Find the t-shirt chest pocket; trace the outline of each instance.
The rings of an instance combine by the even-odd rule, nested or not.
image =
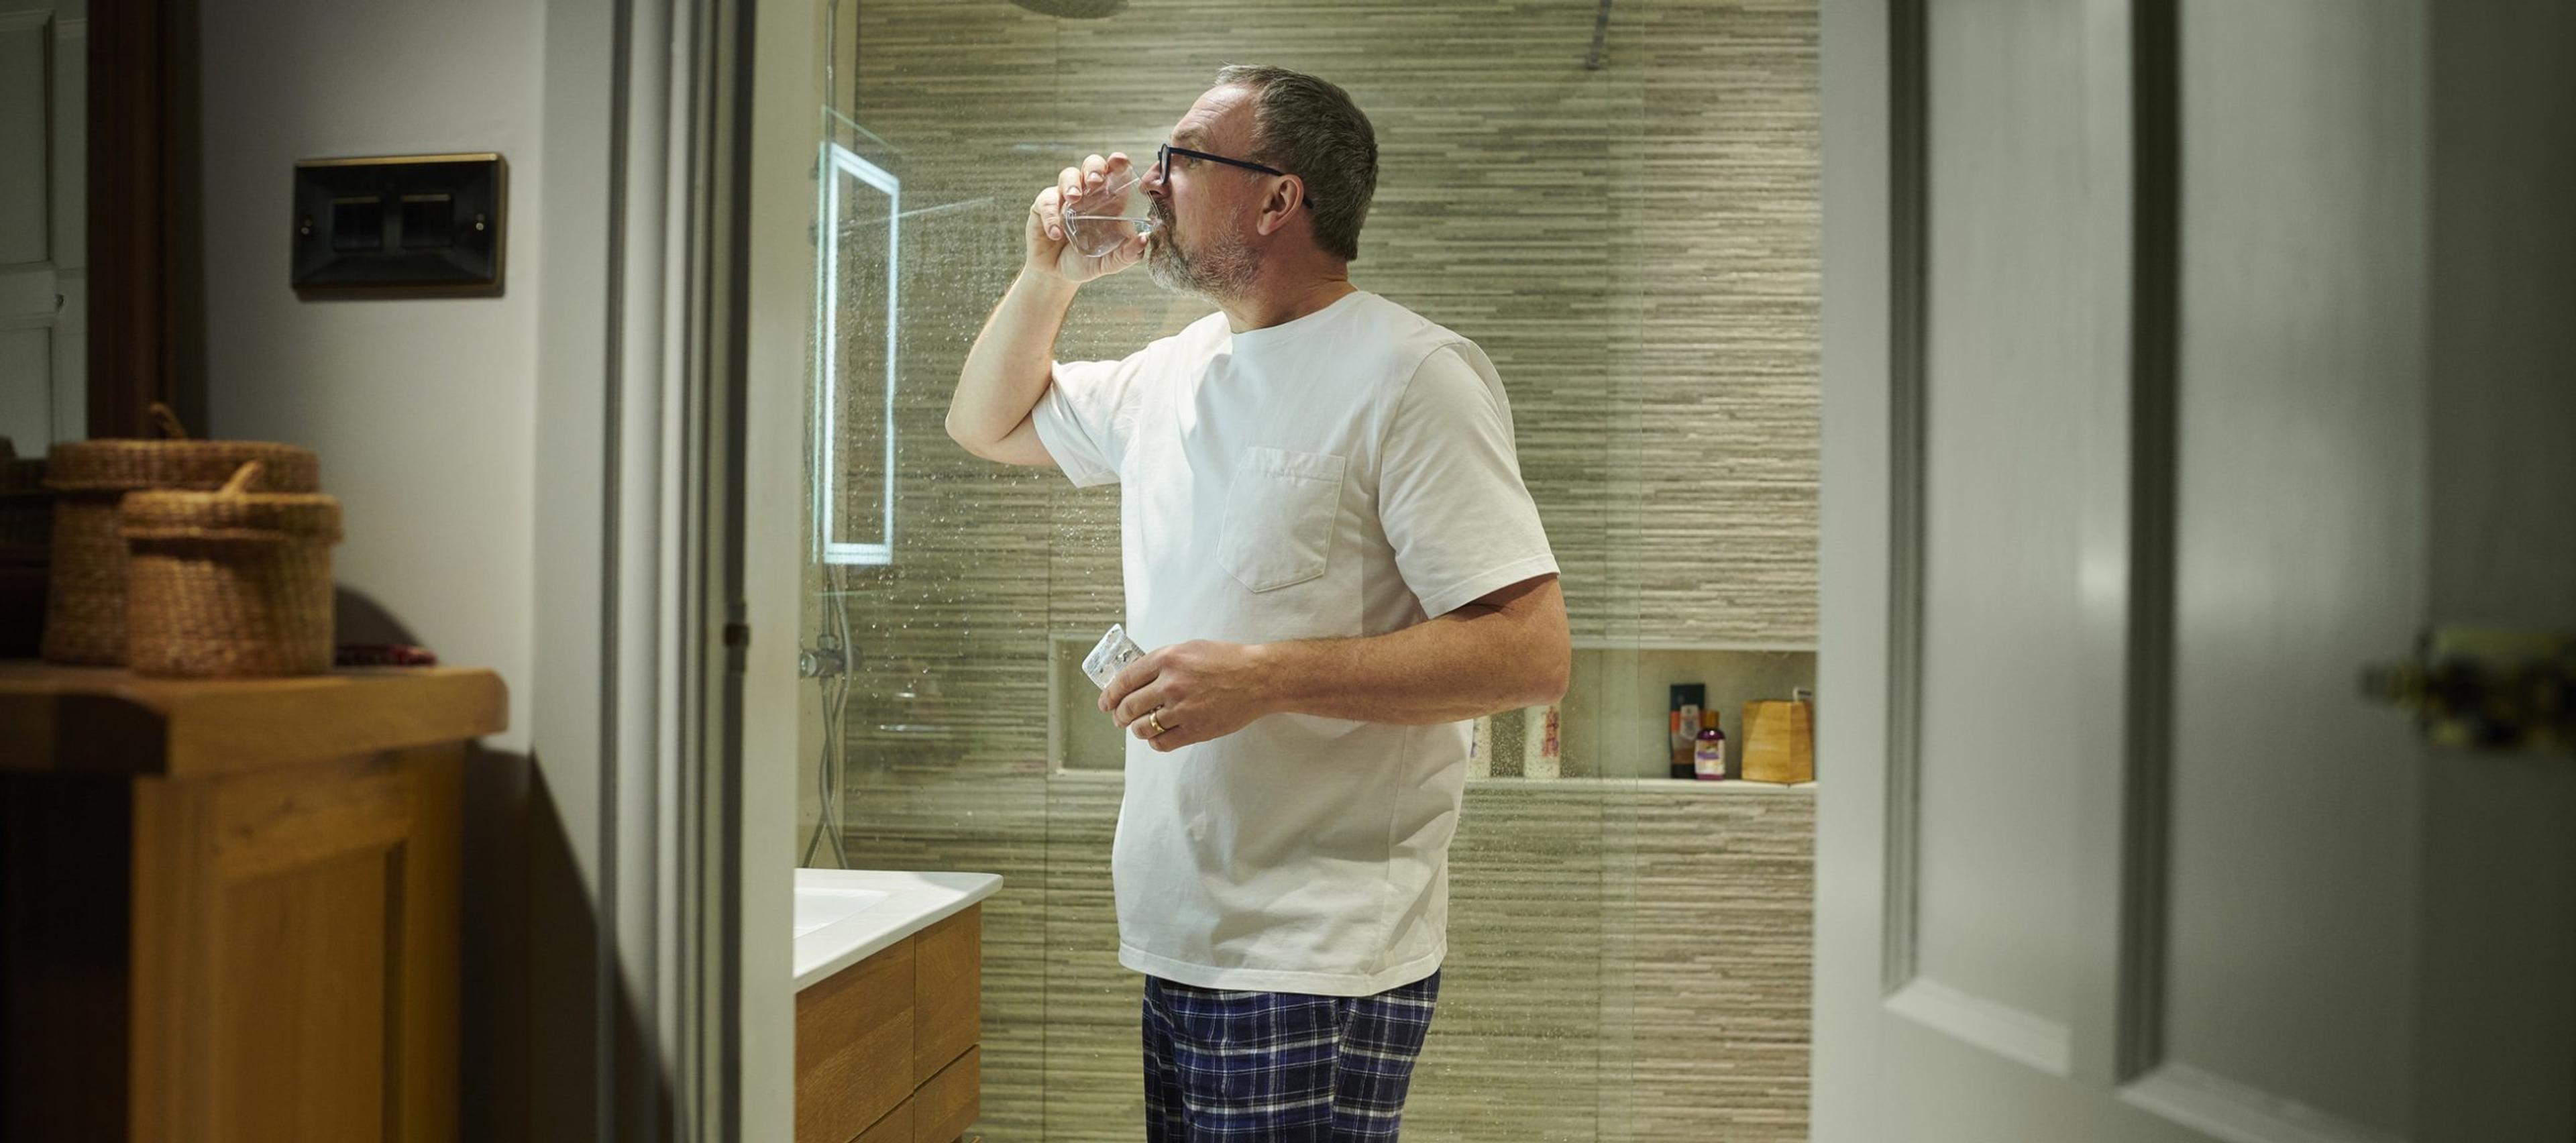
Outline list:
[[[1337,522],[1346,461],[1339,456],[1258,447],[1246,449],[1238,461],[1225,507],[1219,558],[1226,570],[1251,592],[1267,592],[1317,578],[1325,573]]]

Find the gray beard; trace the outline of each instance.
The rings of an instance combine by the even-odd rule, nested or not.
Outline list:
[[[1242,295],[1249,290],[1259,271],[1259,255],[1237,235],[1228,233],[1195,258],[1183,253],[1167,219],[1157,227],[1146,258],[1149,275],[1159,286],[1178,292],[1193,293],[1220,301]]]

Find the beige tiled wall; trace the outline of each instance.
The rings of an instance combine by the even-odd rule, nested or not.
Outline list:
[[[1677,1140],[1782,1143],[1805,1139],[1813,791],[1694,783],[1498,780],[1471,784],[1452,856],[1451,944],[1433,1036],[1418,1069],[1405,1137],[1435,1143],[1670,1143]],[[1122,784],[1114,774],[976,782],[864,776],[853,800],[870,823],[856,840],[861,861],[893,868],[964,868],[1002,873],[1006,885],[985,907],[984,1131],[990,1139],[1055,1143],[1133,1143],[1142,1112],[1137,1015],[1140,978],[1118,966],[1107,862]]]
[[[1058,167],[1096,149],[1149,150],[1225,60],[1265,60],[1311,69],[1347,86],[1378,127],[1383,175],[1352,279],[1475,338],[1497,361],[1514,406],[1524,474],[1551,533],[1579,636],[1699,645],[1802,647],[1814,643],[1816,420],[1816,63],[1813,0],[1628,0],[1614,8],[1607,67],[1581,67],[1597,6],[1586,0],[1495,4],[1420,0],[1139,0],[1107,21],[1053,21],[992,0],[844,0],[839,23],[856,120],[887,142],[868,153],[903,176],[908,211],[898,400],[898,570],[871,574],[924,630],[997,635],[1004,629],[959,603],[1093,633],[1119,613],[1115,487],[1076,492],[1041,474],[1002,474],[952,448],[940,427],[958,363],[1017,265],[1020,215]],[[1059,346],[1063,357],[1118,356],[1209,311],[1205,302],[1163,293],[1136,272],[1087,287]],[[928,576],[942,606],[914,611],[904,589]],[[1018,670],[1040,682],[1042,659],[1021,656]],[[882,334],[853,321],[854,339]]]
[[[876,159],[905,179],[904,277],[898,351],[895,562],[836,574],[857,629],[847,740],[849,836],[859,865],[992,870],[1011,880],[988,914],[987,1136],[1006,1141],[1133,1139],[1135,979],[1113,965],[1106,860],[1119,785],[1113,774],[1049,776],[1050,639],[1092,639],[1122,612],[1114,488],[1074,491],[1053,473],[999,470],[952,447],[941,423],[958,364],[1018,263],[1020,215],[1056,168],[1093,149],[1150,150],[1222,62],[1273,62],[1317,72],[1346,86],[1377,124],[1384,173],[1352,279],[1476,340],[1497,360],[1513,403],[1524,473],[1559,555],[1572,619],[1586,646],[1811,650],[1815,635],[1817,91],[1815,0],[1618,0],[1605,69],[1585,71],[1595,0],[1136,0],[1108,21],[1053,21],[996,0],[840,0],[838,84]],[[1473,787],[1456,856],[1452,976],[1407,1136],[1437,1141],[1802,1138],[1812,797],[1804,792],[1694,789],[1690,783],[1496,782]],[[1086,289],[1059,344],[1066,358],[1120,355],[1208,311],[1130,274]]]
[[[1049,472],[1001,469],[956,450],[941,428],[957,365],[1018,263],[1018,224],[1028,198],[1065,157],[1100,146],[1150,146],[1223,59],[1270,59],[1343,81],[1378,122],[1386,168],[1354,279],[1475,337],[1501,365],[1516,411],[1524,473],[1557,549],[1577,636],[1597,644],[1812,649],[1815,626],[1815,26],[1811,0],[1630,0],[1615,7],[1607,68],[1581,68],[1596,5],[1579,2],[1140,0],[1109,21],[1054,21],[994,0],[845,0],[838,27],[859,120],[888,142],[869,151],[906,178],[905,279],[897,401],[897,552],[893,566],[844,572],[859,624],[852,750],[873,754],[933,745],[947,756],[1038,765],[1044,757],[1050,634],[1090,639],[1122,613],[1114,487],[1075,491]],[[1065,357],[1117,355],[1206,311],[1131,274],[1087,288],[1059,345]]]

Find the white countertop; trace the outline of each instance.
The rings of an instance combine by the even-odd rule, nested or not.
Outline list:
[[[795,884],[796,934],[793,947],[794,987],[800,991],[992,895],[1002,884],[1001,876],[980,873],[797,869]]]

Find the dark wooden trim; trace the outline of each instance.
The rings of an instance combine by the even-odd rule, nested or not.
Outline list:
[[[194,36],[194,0],[93,0],[90,4],[87,199],[89,432],[92,437],[152,436],[148,407],[155,401],[167,403],[193,428],[205,428],[202,387],[181,363],[194,357],[197,326],[185,223],[195,217]]]
[[[130,784],[124,779],[65,775],[0,773],[0,1138],[15,1140],[121,1140],[127,1137],[130,920],[128,913],[132,820]]]

